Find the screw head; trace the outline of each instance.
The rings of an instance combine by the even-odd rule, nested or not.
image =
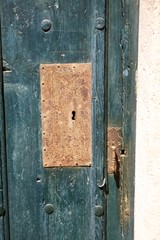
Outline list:
[[[0,207],[0,217],[4,216],[5,215],[5,211],[3,207]]]
[[[99,205],[95,206],[95,214],[97,217],[101,217],[104,213],[103,207]]]
[[[54,208],[52,204],[46,204],[44,208],[45,212],[48,214],[52,214],[54,210]]]
[[[105,26],[105,19],[100,17],[99,16],[96,20],[96,28],[99,30],[103,30]]]
[[[48,32],[51,28],[52,25],[50,20],[46,19],[44,19],[41,23],[41,27],[44,32]]]

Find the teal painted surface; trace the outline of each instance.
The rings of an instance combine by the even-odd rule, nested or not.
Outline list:
[[[121,8],[121,1],[115,0],[111,1],[109,0],[108,3],[108,36],[107,34],[108,42],[108,125],[112,127],[116,127],[121,125],[122,119],[122,64],[121,43],[122,19]]]
[[[0,141],[0,208],[3,208],[3,187],[2,172],[2,166],[3,162],[2,164],[3,159],[2,148],[2,141]],[[3,240],[4,238],[4,220],[3,216],[0,216],[0,240]],[[1,119],[0,122],[0,135],[1,137],[3,133],[2,126],[2,116],[0,119]],[[0,110],[1,108],[0,112],[2,113],[2,101],[0,101]],[[2,68],[0,73],[1,74],[2,72]],[[1,82],[2,84],[2,81]]]
[[[123,116],[122,109],[122,67],[121,44],[122,19],[121,10],[121,1],[114,0],[108,2],[108,57],[108,127],[121,127],[122,123],[122,114]],[[117,188],[115,180],[113,174],[109,174],[108,177],[108,185],[107,208],[107,240],[118,240],[122,239],[122,234],[120,214],[120,205],[121,203],[120,188]]]
[[[0,208],[4,207],[3,206],[3,192],[2,177],[2,162],[0,159]],[[0,240],[3,240],[4,238],[4,226],[3,217],[0,216]]]
[[[136,113],[136,77],[135,75],[137,66],[138,32],[138,13],[139,9],[138,2],[126,0],[127,1],[118,1],[109,1],[108,12],[109,10],[108,55],[108,123],[109,127],[121,127],[122,131],[122,149],[126,151],[126,156],[122,158],[120,173],[120,187],[117,188],[113,175],[108,175],[108,190],[109,192],[107,200],[107,236],[109,240],[116,239],[120,239],[129,240],[134,239],[134,197],[135,153]]]
[[[105,62],[105,27],[104,30],[95,29],[94,33],[93,44],[93,50],[94,48],[93,55],[93,157],[94,167],[92,173],[94,177],[95,191],[94,193],[95,205],[99,205],[105,208],[104,195],[103,190],[99,189],[98,184],[101,185],[105,177],[104,173],[105,161],[105,121],[104,96],[105,76],[104,78],[105,68],[104,70],[105,65],[104,60]],[[105,221],[104,217],[95,217],[95,237],[92,239],[99,239],[97,240],[105,239],[105,230],[104,225]],[[105,0],[96,0],[95,5],[95,10],[96,10],[94,22],[96,22],[97,17],[101,17],[105,19]]]
[[[54,1],[23,1],[18,0],[14,1],[1,2],[2,28],[2,36],[3,56],[5,67],[3,75],[4,86],[6,128],[7,156],[8,194],[9,204],[10,238],[12,240],[34,239],[81,240],[103,239],[104,231],[104,217],[95,217],[95,204],[103,205],[103,192],[99,189],[97,184],[103,180],[104,154],[105,143],[104,142],[104,35],[104,30],[96,30],[95,25],[96,17],[104,17],[105,11],[105,1],[93,1],[89,0],[85,1],[64,1],[60,0]],[[40,92],[39,67],[40,63],[71,63],[74,62],[92,62],[93,66],[93,101],[92,105],[93,123],[93,163],[91,168],[62,168],[44,169],[42,165],[41,142],[41,125]],[[52,24],[50,32],[44,32],[41,28],[41,21],[48,18]],[[44,210],[44,206],[48,203],[53,204],[54,208],[53,214],[47,215]]]
[[[123,106],[124,110],[123,119],[123,127],[124,149],[126,150],[127,154],[123,160],[123,164],[122,169],[123,173],[122,192],[123,192],[122,199],[122,218],[123,234],[123,238],[127,240],[134,239],[134,188],[135,166],[135,152],[136,120],[136,76],[138,53],[138,39],[139,3],[132,0],[130,1],[124,1],[123,6],[123,16],[124,14],[122,30],[123,60],[122,77],[123,75]]]
[[[2,142],[0,140],[0,208],[4,207],[3,206],[3,190],[2,175],[2,157],[3,159],[1,147],[2,146]],[[3,240],[4,238],[4,226],[3,217],[0,216],[0,240]],[[2,108],[3,110],[2,105],[2,101],[1,96],[2,98],[2,93],[1,91],[0,100],[1,100],[0,103],[0,111],[1,115],[0,120],[0,137],[3,133],[2,132]],[[2,89],[2,63],[0,60],[0,89]],[[0,59],[1,57],[1,45],[0,47]],[[1,37],[0,39],[1,41]]]
[[[9,239],[9,225],[8,206],[8,200],[7,173],[7,166],[6,155],[5,128],[5,122],[4,107],[3,88],[3,78],[2,55],[2,47],[1,42],[2,44],[1,37],[1,26],[0,29],[0,206],[2,213],[0,217],[0,240]],[[4,209],[5,211],[5,216],[4,213]]]
[[[1,83],[4,82],[4,93],[2,88],[0,103],[1,107],[1,156],[0,169],[3,173],[0,183],[0,204],[5,205],[6,213],[4,219],[0,217],[0,240],[4,240],[3,231],[6,235],[5,239],[9,240],[38,239],[55,239],[59,240],[68,239],[102,240],[122,239],[129,240],[133,239],[134,173],[135,127],[135,76],[137,56],[137,41],[138,5],[132,0],[123,1],[87,0],[80,1],[76,0],[64,1],[60,0],[50,1],[27,1],[17,0],[1,1],[2,29],[2,41],[4,65],[3,80],[1,71]],[[93,152],[93,164],[91,168],[62,168],[44,169],[42,165],[41,142],[41,118],[39,83],[39,63],[67,63],[70,62],[93,62],[93,95],[92,108],[93,142],[92,146]],[[123,135],[123,146],[128,155],[123,160],[120,188],[117,188],[113,175],[107,176],[108,195],[98,188],[97,184],[101,184],[106,174],[105,157],[106,153],[105,134],[107,126],[112,127],[121,127]],[[105,37],[105,29],[101,30],[96,29],[96,17],[105,17],[105,13],[107,17],[107,33]],[[42,19],[49,19],[52,24],[51,30],[45,33],[41,28]],[[104,217],[95,217],[95,205],[101,205],[104,209]],[[50,215],[45,214],[44,207],[48,203],[54,204],[54,213]],[[7,163],[5,159],[5,143],[4,134],[6,130],[7,156]],[[10,239],[9,235],[9,229],[8,219],[10,219]],[[3,109],[5,99],[5,116]],[[9,202],[9,212],[7,204],[7,198]],[[6,125],[4,130],[4,116]],[[107,3],[107,11],[104,10]]]

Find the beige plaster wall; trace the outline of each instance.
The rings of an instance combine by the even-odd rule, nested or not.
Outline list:
[[[140,11],[139,46],[139,53],[138,58],[139,62],[138,66],[137,83],[137,119],[136,162],[135,196],[135,240],[160,240],[160,0],[140,0]]]

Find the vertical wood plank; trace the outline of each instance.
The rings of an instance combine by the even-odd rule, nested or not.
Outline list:
[[[108,31],[107,35],[108,41],[108,127],[121,127],[122,125],[122,68],[121,45],[121,30],[122,24],[121,5],[121,1],[114,0],[112,1],[108,0]],[[121,240],[121,220],[120,213],[121,195],[120,189],[116,187],[116,182],[113,175],[109,173],[108,178],[108,185],[107,208],[107,239],[112,240],[116,239],[117,240]]]
[[[3,207],[3,192],[2,177],[2,163],[0,160],[0,210],[3,211],[1,210]],[[3,218],[4,217],[0,216],[0,240],[4,240],[4,225]]]
[[[109,193],[108,198],[108,218],[107,233],[108,239],[122,239],[129,240],[134,238],[133,234],[134,224],[134,174],[135,148],[136,118],[135,120],[136,102],[135,77],[137,65],[137,48],[138,39],[137,41],[138,31],[138,2],[126,0],[121,2],[115,1],[109,1],[109,35],[108,39],[109,43],[108,52],[108,61],[110,62],[108,68],[108,91],[109,97],[108,110],[109,118],[108,122],[109,126],[120,126],[122,130],[122,139],[123,137],[122,147],[126,154],[122,157],[120,175],[121,178],[120,183],[120,188],[117,190],[113,175],[109,175],[108,178]],[[112,68],[109,67],[111,63]]]
[[[3,192],[2,175],[2,161],[3,155],[2,157],[1,148],[0,151],[0,208],[3,208]],[[1,41],[1,25],[0,26],[0,89],[2,89],[2,73],[3,75],[2,70],[2,53],[1,48],[2,50]],[[3,118],[2,111],[2,91],[0,91],[0,136],[2,136],[2,116]],[[4,217],[0,216],[0,240],[3,240],[4,238],[4,231],[3,218]],[[0,141],[0,149],[2,144]],[[0,25],[1,23],[1,22],[0,20]]]
[[[2,45],[1,26],[1,12],[0,14],[0,207],[2,212],[2,216],[0,216],[0,240],[4,240],[4,239],[8,240],[10,239],[9,228],[9,218],[8,199],[8,192],[7,173],[7,169],[6,154],[6,150],[5,131],[5,119],[4,102],[4,98],[3,79],[3,68],[2,63],[3,65],[2,52]]]
[[[1,150],[1,149],[2,141],[0,144],[0,204],[1,212],[4,206],[3,201],[3,186],[2,181],[3,183],[2,178],[2,160],[3,156]],[[4,238],[4,225],[3,216],[0,216],[0,240],[3,240]],[[1,116],[2,110],[2,103],[0,98],[0,136],[2,136],[2,114]],[[2,69],[0,66],[0,80],[2,80]],[[2,67],[2,64],[1,65]]]
[[[122,37],[122,57],[123,61],[122,68],[123,90],[123,129],[124,148],[126,152],[126,156],[123,158],[122,165],[123,176],[122,185],[122,219],[123,239],[127,240],[134,239],[134,187],[135,165],[135,146],[136,124],[136,73],[137,69],[138,49],[138,25],[139,1],[130,1],[127,0],[123,2],[122,8],[123,14]]]
[[[98,184],[101,185],[105,177],[104,173],[105,155],[105,136],[104,132],[105,128],[105,122],[104,99],[104,90],[105,82],[104,71],[105,63],[104,65],[105,57],[105,0],[99,1],[100,0],[95,0],[94,32],[93,45],[93,103],[93,158],[94,166],[93,170],[94,178],[95,189],[94,193],[95,199],[94,206],[102,206],[104,210],[105,205],[103,197],[104,197],[103,192],[98,186]],[[100,240],[104,238],[104,215],[100,217],[95,217],[95,234],[94,239]],[[98,26],[99,21],[97,20],[100,18],[104,19],[104,26],[102,29],[98,29],[97,24]]]

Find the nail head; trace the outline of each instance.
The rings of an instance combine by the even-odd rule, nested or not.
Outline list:
[[[41,27],[44,32],[48,32],[51,28],[52,25],[50,20],[44,19],[41,23]]]
[[[97,217],[101,217],[104,213],[103,207],[98,205],[96,206],[95,207],[95,214]]]
[[[54,210],[54,208],[52,204],[46,204],[44,208],[45,212],[48,214],[52,214]]]
[[[104,18],[102,18],[100,17],[96,19],[96,28],[99,30],[103,30],[105,26],[105,22]]]

